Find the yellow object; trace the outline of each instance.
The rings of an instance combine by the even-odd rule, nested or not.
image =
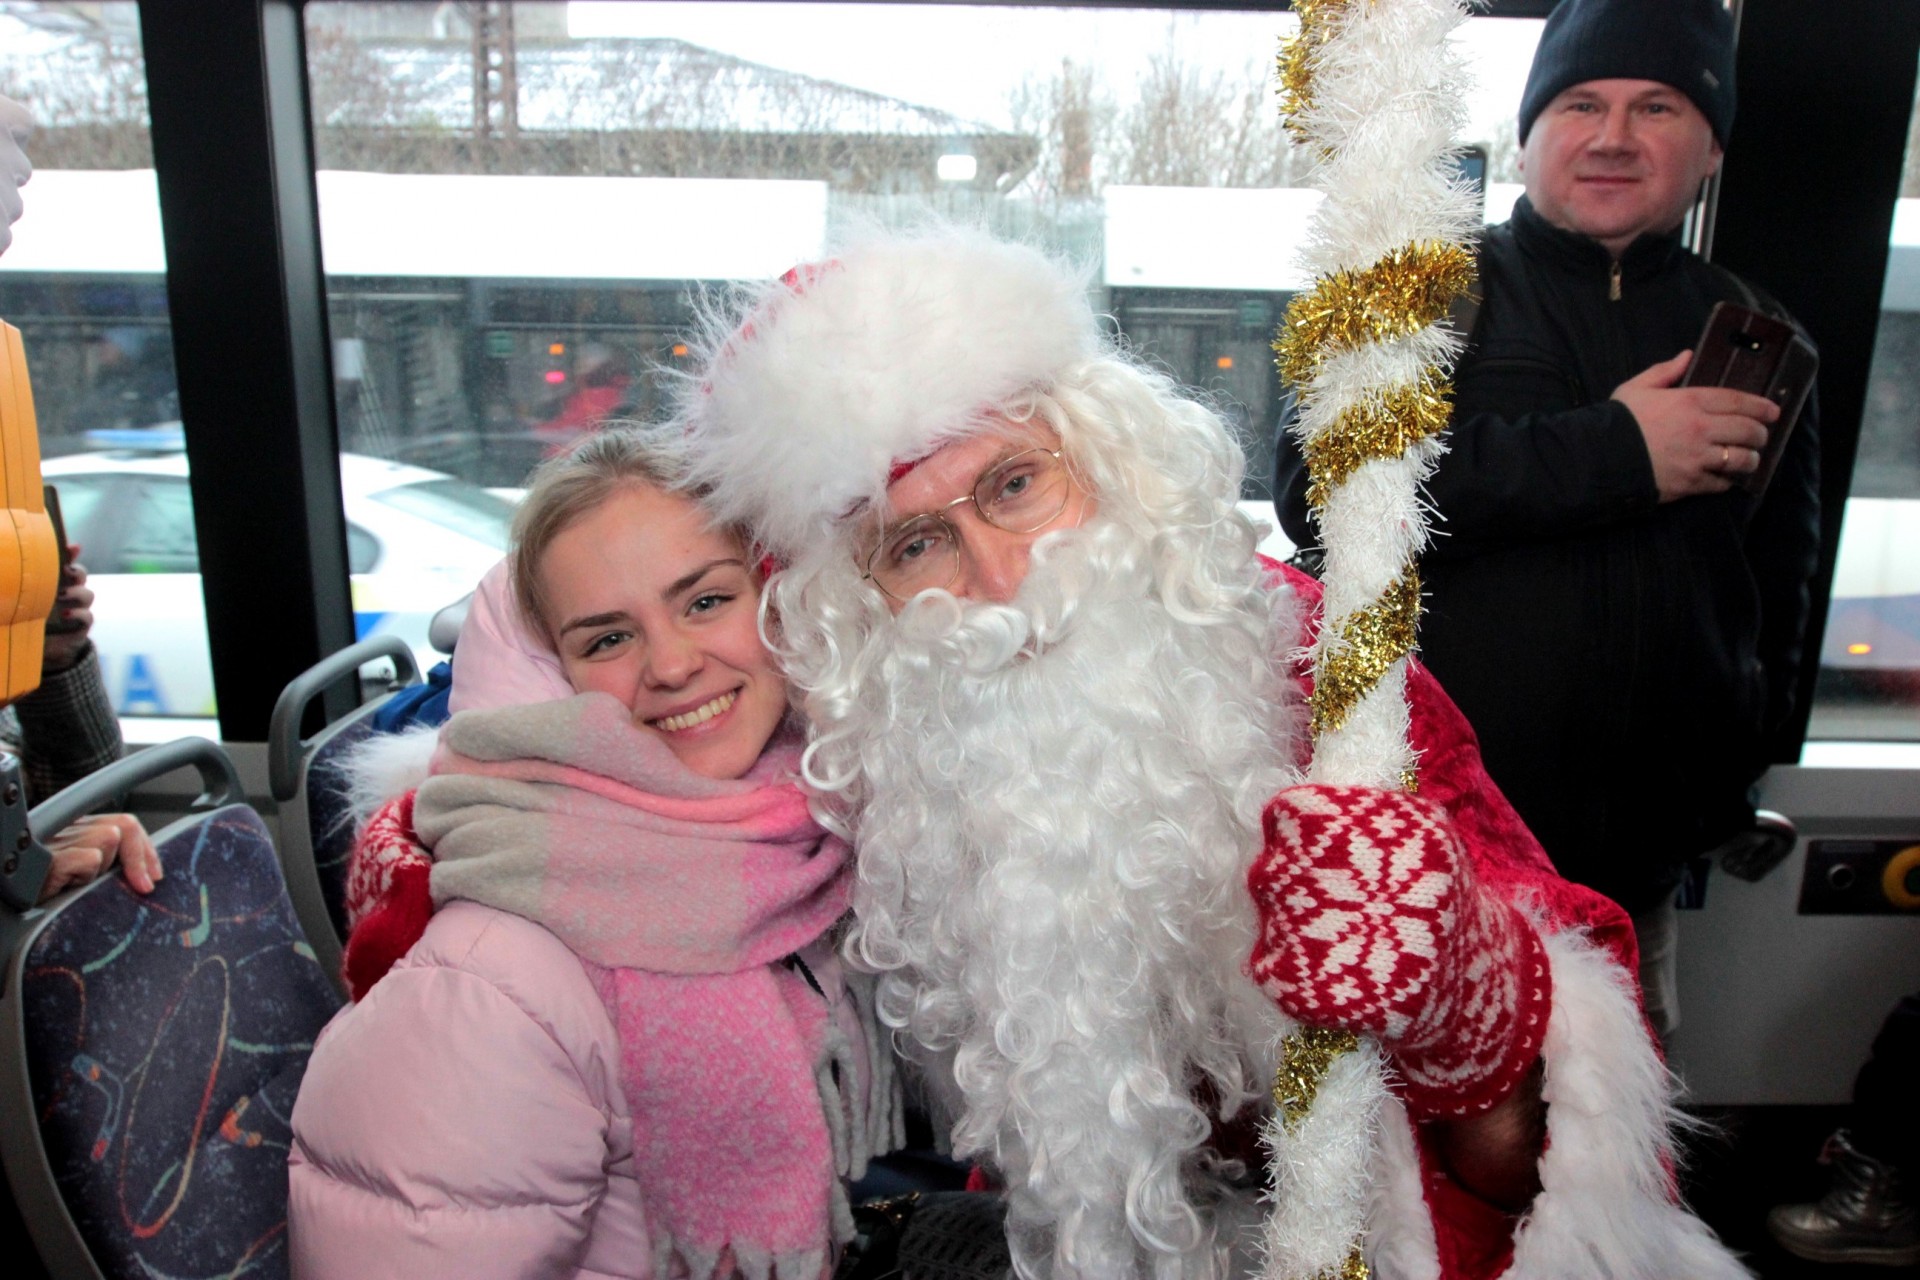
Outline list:
[[[1474,255],[1465,245],[1443,241],[1415,242],[1390,250],[1365,269],[1339,270],[1319,278],[1314,287],[1290,301],[1281,333],[1273,344],[1282,378],[1304,394],[1329,354],[1415,334],[1447,315],[1458,297],[1469,290],[1477,277]]]
[[[1349,1031],[1304,1027],[1283,1040],[1281,1058],[1272,1090],[1273,1098],[1290,1132],[1306,1116],[1333,1061],[1358,1047],[1357,1035]]]
[[[1317,512],[1325,507],[1329,494],[1367,463],[1399,458],[1414,444],[1437,435],[1451,422],[1451,384],[1444,371],[1428,366],[1414,384],[1391,387],[1365,397],[1342,411],[1331,426],[1305,443],[1304,452],[1311,480],[1306,499]]]
[[[40,683],[45,626],[59,588],[59,550],[45,506],[36,420],[21,335],[15,327],[0,321],[0,485],[4,485],[5,520],[0,522],[0,625],[4,625],[4,638],[0,640],[0,703],[10,702],[36,688]]]
[[[1327,646],[1314,673],[1315,682],[1310,704],[1314,736],[1341,730],[1354,707],[1380,682],[1390,667],[1413,651],[1419,614],[1420,586],[1417,564],[1409,563],[1402,575],[1391,582],[1374,602],[1343,617],[1338,630],[1339,644]]]
[[[1920,866],[1920,845],[1913,845],[1899,851],[1887,863],[1882,876],[1882,888],[1886,898],[1893,906],[1909,910],[1920,908],[1920,896],[1907,887],[1907,877]]]
[[[1314,106],[1314,80],[1323,51],[1337,34],[1350,6],[1350,0],[1294,0],[1292,8],[1299,22],[1298,35],[1283,41],[1278,67],[1283,124],[1298,143],[1309,144],[1313,141],[1307,129],[1297,119]]]

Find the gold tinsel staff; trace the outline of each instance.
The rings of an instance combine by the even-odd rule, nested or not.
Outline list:
[[[1300,33],[1283,46],[1279,69],[1287,128],[1322,161],[1314,183],[1324,194],[1306,253],[1316,284],[1291,304],[1275,348],[1282,375],[1299,398],[1298,424],[1325,553],[1323,619],[1314,647],[1312,782],[1410,788],[1417,784],[1403,680],[1420,612],[1417,558],[1427,539],[1419,486],[1430,470],[1450,413],[1450,373],[1458,342],[1444,318],[1474,278],[1469,240],[1479,220],[1452,162],[1463,78],[1446,38],[1466,15],[1457,0],[1295,0]],[[1369,1274],[1363,1244],[1374,1143],[1385,1087],[1380,1049],[1350,1034],[1302,1027],[1284,1041],[1274,1090],[1279,1115],[1268,1131],[1276,1202],[1265,1233],[1271,1280],[1360,1280]]]

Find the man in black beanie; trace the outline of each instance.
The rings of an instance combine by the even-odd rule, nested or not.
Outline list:
[[[1733,26],[1720,0],[1564,0],[1546,22],[1518,115],[1526,194],[1480,246],[1481,301],[1459,371],[1450,446],[1428,486],[1439,520],[1421,571],[1428,594],[1421,655],[1478,729],[1488,768],[1567,878],[1600,889],[1627,908],[1640,928],[1647,1013],[1664,1036],[1678,1023],[1673,987],[1674,892],[1688,860],[1755,831],[1750,789],[1767,764],[1767,736],[1790,717],[1818,543],[1818,429],[1812,400],[1800,414],[1772,480],[1758,496],[1738,484],[1757,468],[1778,409],[1764,397],[1679,385],[1713,304],[1726,299],[1791,319],[1760,291],[1681,246],[1680,228],[1721,159],[1734,114]],[[1314,544],[1297,444],[1285,442],[1275,483],[1281,523],[1298,544]]]

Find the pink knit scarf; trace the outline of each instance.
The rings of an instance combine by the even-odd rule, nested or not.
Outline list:
[[[717,781],[690,774],[656,736],[636,727],[616,698],[590,693],[558,702],[460,714],[448,723],[414,809],[415,826],[434,856],[433,900],[470,899],[535,920],[585,960],[619,1033],[626,1098],[634,1122],[634,1162],[654,1249],[654,1273],[818,1278],[830,1262],[837,1160],[826,1107],[857,1113],[862,1103],[838,1098],[828,1064],[833,1024],[811,974],[784,961],[821,937],[846,910],[851,865],[845,846],[815,825],[792,778],[799,753],[791,743],[777,743],[742,781]]]

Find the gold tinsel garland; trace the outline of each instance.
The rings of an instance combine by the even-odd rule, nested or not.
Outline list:
[[[1462,245],[1439,241],[1406,245],[1392,250],[1368,268],[1333,272],[1289,304],[1281,333],[1274,343],[1282,378],[1304,395],[1328,354],[1417,333],[1447,314],[1455,299],[1472,285],[1475,273],[1473,255]]]
[[[1377,600],[1345,617],[1339,631],[1340,645],[1324,649],[1315,676],[1312,709],[1312,729],[1315,737],[1341,729],[1357,703],[1380,682],[1393,663],[1410,654],[1415,642],[1419,612],[1420,583],[1416,564],[1409,563],[1403,573],[1388,585]]]
[[[1337,34],[1340,20],[1346,16],[1352,0],[1295,0],[1291,7],[1299,23],[1298,34],[1283,41],[1278,63],[1282,118],[1287,131],[1299,142],[1307,143],[1312,140],[1298,119],[1313,106],[1313,82],[1318,54]]]
[[[1438,435],[1451,421],[1450,384],[1437,370],[1428,367],[1413,384],[1396,387],[1364,399],[1342,410],[1331,427],[1304,444],[1304,455],[1311,479],[1306,498],[1316,512],[1324,507],[1329,494],[1367,463],[1398,458],[1416,442]]]
[[[1334,1060],[1358,1047],[1358,1039],[1352,1032],[1319,1028],[1304,1028],[1283,1042],[1281,1060],[1272,1090],[1273,1097],[1289,1130],[1294,1128],[1310,1109],[1321,1083]]]

